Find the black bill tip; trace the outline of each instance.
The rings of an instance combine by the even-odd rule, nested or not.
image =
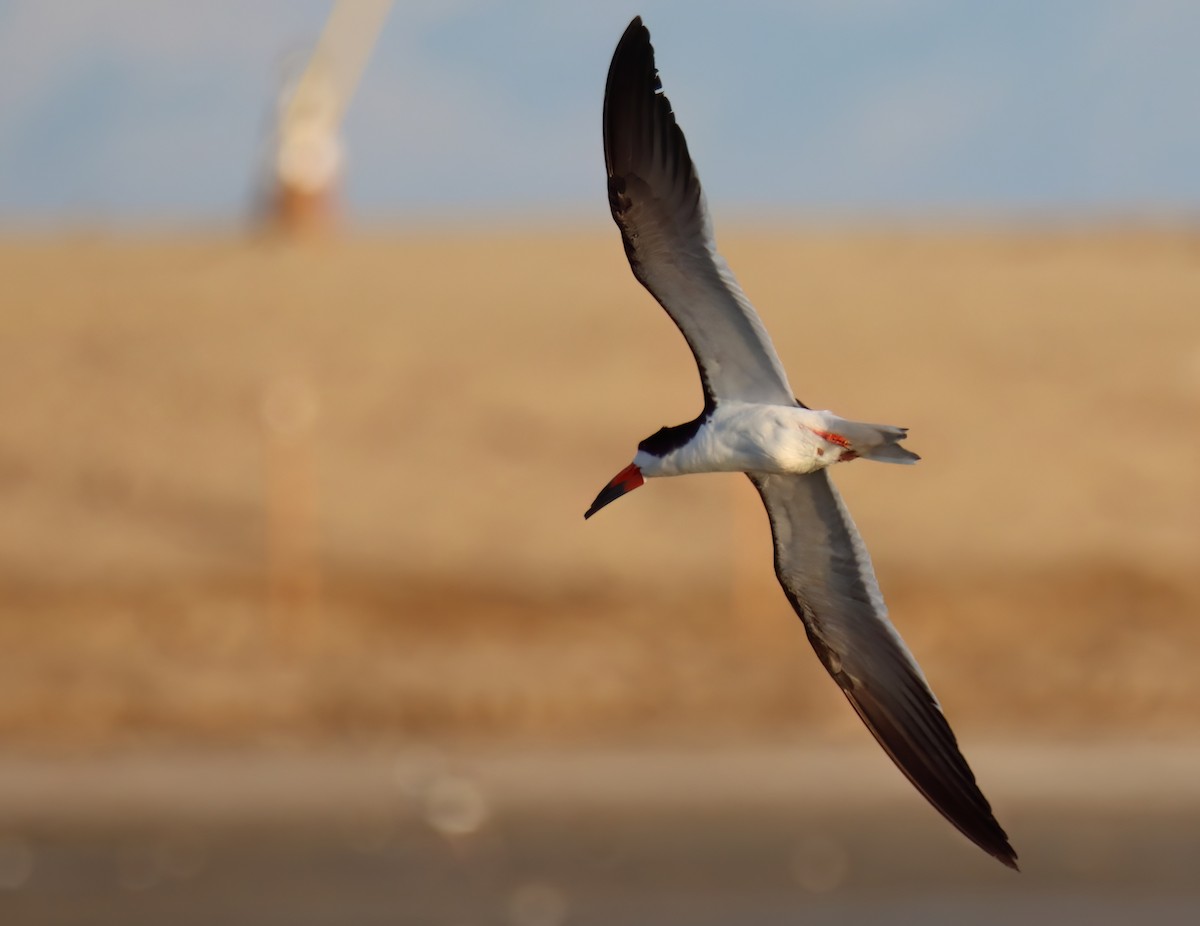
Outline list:
[[[641,470],[634,464],[630,464],[613,478],[600,492],[584,515],[585,520],[616,499],[641,486],[644,482]]]

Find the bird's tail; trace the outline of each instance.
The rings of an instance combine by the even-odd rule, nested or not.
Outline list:
[[[838,419],[831,429],[846,439],[850,449],[860,458],[889,463],[910,464],[917,462],[921,458],[898,443],[907,437],[907,428]]]

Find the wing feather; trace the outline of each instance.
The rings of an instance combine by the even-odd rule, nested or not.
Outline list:
[[[801,620],[818,656],[872,734],[900,770],[937,810],[979,847],[1014,869],[1017,857],[959,749],[957,741],[917,663],[890,622],[867,551],[839,495],[824,470],[805,475],[748,474],[761,495],[772,526],[777,577]]]
[[[708,403],[724,398],[775,404],[794,404],[794,395],[767,332],[716,247],[704,196],[684,136],[661,89],[648,32],[638,17],[632,21],[615,50],[607,80],[603,120],[604,144],[610,205],[634,275],[660,303],[682,332],[697,360]]]

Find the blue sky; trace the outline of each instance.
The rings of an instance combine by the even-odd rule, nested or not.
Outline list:
[[[542,0],[397,0],[347,118],[345,198],[350,215],[372,221],[418,217],[605,218],[599,122],[605,74],[613,46],[632,14],[642,13],[651,29],[663,78],[713,203],[724,213],[761,213],[802,222],[826,218],[1194,216],[1200,206],[1200,4],[1191,0],[744,0],[740,4],[678,0]],[[330,4],[313,0],[0,0],[0,226],[235,222],[248,215],[266,152],[274,103],[286,65],[313,46]]]

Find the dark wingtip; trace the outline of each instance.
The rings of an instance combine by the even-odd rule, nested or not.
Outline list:
[[[999,842],[991,845],[984,845],[977,840],[973,840],[986,852],[1006,867],[1018,873],[1021,871],[1018,862],[1019,856],[1009,843],[1006,835],[1001,828]]]
[[[662,89],[657,72],[649,32],[639,15],[633,19],[621,37],[613,54],[606,83],[603,119],[603,131],[607,173],[610,178],[619,175],[628,169],[638,134],[645,131],[648,118],[646,100]]]
[[[644,40],[648,45],[649,39],[649,32],[643,21],[642,17],[638,15],[632,19],[624,32],[620,41],[618,47],[625,45],[628,42],[633,40],[635,36],[644,35]]]
[[[1010,844],[1007,834],[991,814],[989,806],[988,832],[984,833],[979,832],[971,833],[959,826],[960,831],[979,847],[1006,867],[1020,873],[1018,862],[1019,855]]]
[[[980,846],[991,855],[1007,867],[1019,873],[1018,854],[1012,847],[1007,834],[995,819],[993,814],[992,821],[995,827],[996,839],[990,846]]]

